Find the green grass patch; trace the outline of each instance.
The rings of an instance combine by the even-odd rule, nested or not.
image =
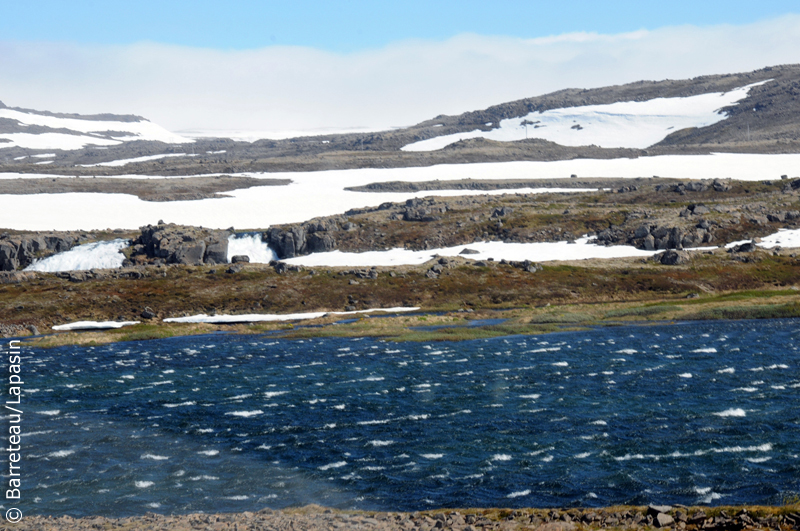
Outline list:
[[[624,308],[607,312],[604,314],[603,318],[608,319],[626,317],[647,317],[671,311],[681,311],[683,306],[673,305],[653,305],[651,306],[629,308]]]
[[[532,324],[547,324],[570,323],[584,323],[595,320],[595,317],[587,313],[567,312],[561,313],[549,313],[532,316],[529,322]]]
[[[708,309],[688,315],[682,317],[682,319],[699,320],[730,319],[730,320],[751,319],[790,318],[800,317],[800,303],[790,303],[779,305],[728,306],[730,307]]]
[[[168,338],[173,336],[174,332],[169,328],[163,326],[151,325],[138,325],[127,329],[122,333],[119,339],[121,341],[137,341]]]

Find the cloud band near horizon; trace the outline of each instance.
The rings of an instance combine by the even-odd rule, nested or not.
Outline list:
[[[255,50],[225,51],[149,43],[121,46],[82,45],[65,43],[0,41],[0,98],[6,105],[58,112],[138,114],[173,131],[207,129],[217,130],[304,131],[324,129],[366,128],[375,130],[417,123],[440,114],[455,114],[570,87],[591,88],[643,80],[676,79],[747,71],[774,65],[800,62],[800,15],[785,16],[742,26],[722,25],[709,27],[681,26],[613,35],[575,33],[532,39],[464,34],[442,41],[403,41],[375,50],[341,54],[300,47],[274,46]]]

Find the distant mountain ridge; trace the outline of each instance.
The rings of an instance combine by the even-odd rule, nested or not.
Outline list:
[[[164,175],[321,170],[375,167],[402,167],[524,160],[566,160],[578,158],[600,159],[719,152],[774,153],[800,153],[800,65],[780,65],[743,73],[703,76],[682,80],[644,81],[592,89],[567,89],[451,116],[441,115],[407,128],[386,131],[320,135],[279,140],[267,139],[245,142],[222,138],[188,139],[169,132],[139,116],[103,114],[89,116],[38,111],[0,106],[0,171],[39,172],[46,163],[48,172],[78,175],[107,175],[133,173]],[[662,98],[693,98],[704,95],[722,94],[760,83],[750,88],[742,99],[714,110],[724,114],[708,125],[666,129],[653,145],[605,147],[596,142],[560,144],[549,138],[514,138],[504,141],[480,137],[497,129],[502,120],[519,119],[528,115],[596,106],[618,106],[623,102],[649,102]],[[402,151],[404,147],[427,140],[476,131],[474,136],[425,152]],[[65,145],[41,142],[50,135],[61,135],[53,139],[66,141]],[[34,160],[34,155],[42,156],[43,152],[54,154],[50,161]],[[86,167],[121,160],[120,165]],[[575,123],[575,138],[580,138],[581,123]],[[184,154],[188,157],[154,157],[167,154]]]

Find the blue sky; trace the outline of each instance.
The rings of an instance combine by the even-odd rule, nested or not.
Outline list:
[[[5,105],[62,112],[137,114],[173,130],[306,132],[383,129],[414,124],[441,114],[456,114],[571,87],[588,88],[646,80],[676,79],[753,70],[779,64],[800,63],[800,7],[797,0],[673,0],[669,2],[574,0],[549,1],[425,0],[279,1],[59,0],[0,0],[0,99]]]
[[[444,40],[463,33],[524,38],[533,38],[575,32],[614,34],[688,24],[699,26],[747,24],[789,13],[800,13],[797,0],[673,0],[665,3],[642,0],[599,1],[595,0],[527,1],[446,0],[362,0],[340,1],[303,0],[259,1],[213,0],[173,1],[165,0],[3,0],[0,21],[0,40],[61,41],[96,44],[129,44],[146,41],[193,47],[244,50],[276,45],[305,46],[335,52],[348,52],[378,48],[406,39]]]

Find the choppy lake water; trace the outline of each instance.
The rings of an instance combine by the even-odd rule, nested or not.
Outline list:
[[[598,506],[655,502],[694,504],[777,504],[800,488],[800,320],[772,320],[610,328],[593,331],[458,342],[392,343],[374,339],[277,340],[268,336],[213,335],[98,346],[36,350],[24,346],[23,500],[17,506],[29,514],[118,515],[253,510],[311,503],[347,508],[410,510],[448,506]]]

